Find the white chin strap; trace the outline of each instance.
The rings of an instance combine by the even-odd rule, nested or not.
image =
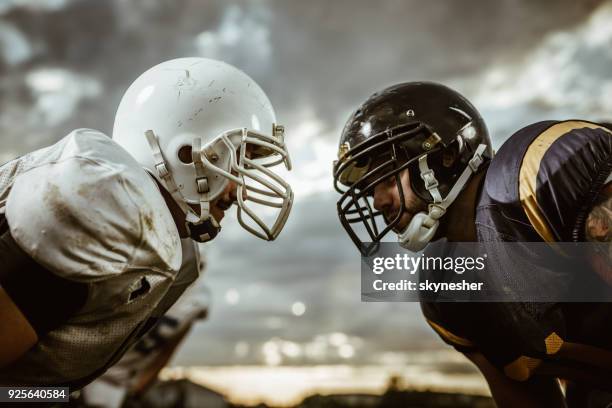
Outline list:
[[[155,168],[164,186],[186,215],[186,226],[193,238],[200,242],[206,242],[214,238],[221,228],[217,221],[210,213],[208,180],[205,175],[203,164],[199,153],[201,149],[199,138],[194,139],[194,144],[192,150],[192,157],[196,170],[197,176],[196,180],[198,192],[200,197],[200,213],[199,217],[187,203],[180,191],[171,173],[168,169],[156,136],[153,131],[149,130],[144,133],[151,149],[155,164]],[[204,228],[196,228],[201,225]]]
[[[472,176],[483,163],[482,155],[486,149],[486,145],[480,144],[463,172],[451,189],[447,196],[443,199],[438,189],[439,184],[432,169],[430,169],[427,163],[427,154],[419,158],[419,168],[421,177],[424,181],[426,190],[430,193],[434,201],[428,208],[428,213],[422,212],[417,213],[403,232],[398,235],[399,244],[410,251],[417,252],[422,250],[432,240],[439,225],[439,220],[445,213],[447,209],[454,201]]]

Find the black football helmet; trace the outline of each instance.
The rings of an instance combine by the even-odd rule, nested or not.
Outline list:
[[[409,249],[420,250],[433,236],[439,219],[482,163],[492,158],[493,153],[486,125],[475,107],[459,93],[441,84],[430,82],[408,82],[395,85],[373,94],[351,115],[344,128],[340,139],[338,159],[334,164],[334,187],[342,195],[337,204],[340,221],[362,253],[367,256],[375,249],[382,238],[399,223],[402,215],[406,209],[402,199],[400,212],[391,220],[386,219],[380,224],[382,213],[373,210],[372,198],[376,185],[394,176],[401,197],[405,196],[400,181],[400,172],[409,169],[411,187],[417,196],[428,203],[429,212],[415,215],[409,226],[399,235],[401,243]],[[364,225],[367,236],[361,239],[355,225]]]

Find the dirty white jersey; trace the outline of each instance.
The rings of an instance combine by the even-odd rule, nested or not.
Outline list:
[[[4,214],[14,240],[33,260],[61,278],[86,284],[88,291],[84,306],[64,324],[41,337],[36,345],[15,363],[0,370],[0,384],[19,384],[64,385],[78,389],[104,372],[139,338],[152,320],[165,312],[197,276],[179,276],[182,260],[181,240],[170,212],[154,180],[128,153],[101,132],[79,128],[55,144],[25,155],[0,167],[0,214]]]
[[[183,339],[194,324],[206,318],[208,311],[210,299],[209,292],[205,286],[200,284],[190,286],[177,302],[169,309],[149,332],[144,336],[114,365],[101,376],[81,390],[80,401],[83,406],[103,408],[120,408],[124,403],[126,398],[131,398],[130,392],[148,375],[156,374],[159,369],[158,360],[168,353],[174,352],[181,347]],[[187,270],[198,267],[199,271],[191,271],[201,277],[204,271],[205,263],[197,260],[199,253],[192,240],[186,238],[183,248],[183,264],[181,268]]]

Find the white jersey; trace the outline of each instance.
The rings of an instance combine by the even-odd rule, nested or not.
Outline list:
[[[176,226],[156,183],[127,152],[102,133],[87,128],[74,131],[54,145],[35,151],[0,167],[0,212],[5,214],[12,236],[21,248],[45,268],[63,278],[88,284],[88,295],[84,306],[63,325],[40,338],[38,343],[14,364],[0,371],[0,383],[21,384],[63,384],[77,388],[92,380],[118,359],[139,336],[149,318],[162,315],[182,293],[184,287],[172,288],[175,281],[193,281],[198,276],[177,278],[182,260],[181,242]]]
[[[126,397],[145,376],[156,374],[160,368],[158,360],[165,354],[173,352],[181,345],[181,341],[193,324],[207,316],[210,297],[201,285],[197,287],[191,286],[187,291],[166,313],[150,331],[144,336],[113,366],[101,376],[81,390],[81,401],[83,405],[101,408],[118,408],[122,406]],[[193,240],[187,239],[183,241],[183,263],[181,267],[181,276],[184,272],[191,271],[190,275],[202,276],[205,265],[198,260],[199,253]]]

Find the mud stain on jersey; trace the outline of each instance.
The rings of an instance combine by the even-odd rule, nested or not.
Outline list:
[[[48,183],[43,194],[43,199],[46,204],[57,221],[71,225],[79,225],[79,222],[72,212],[69,206],[66,202],[58,186],[52,183]]]
[[[90,193],[92,189],[92,188],[84,184],[81,184],[77,190],[77,194],[82,197],[86,199],[90,199]]]
[[[95,239],[91,236],[82,233],[83,223],[74,213],[70,205],[58,186],[52,183],[47,183],[43,195],[43,200],[56,222],[70,228],[65,229],[67,232],[72,230],[72,233],[67,233],[60,239],[65,239],[71,247],[83,249],[95,243]],[[87,190],[82,187],[76,193],[87,198]]]
[[[168,229],[159,232],[155,222],[155,216],[159,217],[161,216],[149,211],[143,211],[142,216],[142,222],[145,230],[144,233],[145,236],[155,236],[157,241],[156,247],[160,250],[159,254],[166,263],[170,264],[172,259],[176,256],[176,247],[171,244],[170,242],[174,243],[174,240],[169,242],[169,238],[176,234]]]
[[[155,232],[155,228],[152,216],[152,214],[147,212],[143,216],[143,222],[145,226],[145,227],[148,231]]]

